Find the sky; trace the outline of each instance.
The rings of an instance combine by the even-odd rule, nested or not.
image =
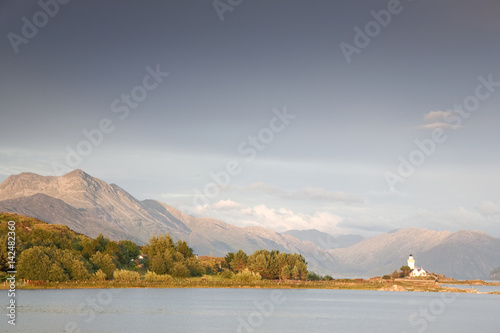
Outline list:
[[[79,1],[75,0],[5,1],[0,1],[0,181],[23,171],[58,176],[77,168],[109,183],[116,183],[138,199],[157,199],[192,215],[213,217],[238,226],[261,226],[281,232],[291,229],[316,229],[336,235],[351,234],[371,236],[408,226],[455,232],[464,229],[480,230],[500,238],[500,157],[498,153],[500,89],[500,2],[493,0],[309,1],[284,0],[148,1]]]

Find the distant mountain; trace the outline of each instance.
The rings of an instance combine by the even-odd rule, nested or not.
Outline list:
[[[76,170],[63,176],[55,177],[26,173],[11,176],[0,184],[0,211],[26,215],[55,224],[66,225],[76,232],[95,237],[100,233],[114,240],[129,239],[143,245],[153,235],[170,233],[174,239],[183,239],[189,242],[197,254],[221,256],[242,249],[248,253],[261,249],[303,253],[311,270],[321,274],[370,276],[388,274],[406,264],[407,257],[411,252],[415,257],[416,265],[430,271],[461,279],[487,279],[492,271],[500,266],[500,240],[478,231],[461,231],[454,233],[413,228],[401,229],[364,240],[355,235],[334,237],[316,230],[292,230],[282,234],[262,227],[237,227],[212,218],[197,218],[186,214],[164,203],[154,200],[138,200],[117,185],[107,183],[91,176],[80,170]]]
[[[228,252],[233,252],[241,249],[250,254],[258,249],[276,249],[281,251],[302,253],[310,261],[310,266],[320,272],[332,268],[333,264],[329,254],[325,251],[308,242],[303,242],[290,235],[283,235],[267,229],[258,227],[240,228],[212,218],[195,218],[161,202],[153,200],[139,201],[117,185],[107,183],[91,176],[79,169],[59,177],[43,176],[32,173],[23,173],[8,177],[0,186],[0,211],[22,214],[40,219],[51,223],[66,225],[77,232],[93,237],[101,233],[114,240],[128,239],[144,245],[153,235],[170,233],[174,239],[183,239],[189,242],[197,254],[223,256]],[[317,261],[318,254],[323,258],[330,259],[321,264]]]
[[[325,233],[315,229],[309,229],[307,230],[290,230],[283,233],[283,234],[290,235],[302,241],[309,241],[313,243],[317,246],[321,248],[326,250],[338,248],[345,248],[353,245],[360,242],[364,239],[361,235],[341,235],[336,237],[327,233]]]
[[[500,266],[500,239],[494,238],[482,232],[476,231],[459,231],[455,233],[414,228],[406,228],[367,239],[348,248],[336,249],[328,251],[335,259],[337,269],[341,272],[369,276],[387,274],[405,265],[409,254],[413,254],[415,258],[417,267],[422,266],[425,270],[460,279],[488,279],[491,271],[496,267]]]

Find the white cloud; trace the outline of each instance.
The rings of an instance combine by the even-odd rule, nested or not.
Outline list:
[[[235,209],[243,207],[242,205],[238,203],[228,199],[229,200],[221,200],[219,201],[213,205],[214,209],[221,210],[228,210]]]
[[[278,231],[284,231],[292,229],[317,229],[326,232],[337,234],[342,232],[338,226],[342,219],[340,216],[334,215],[328,212],[317,211],[312,215],[294,212],[291,210],[283,208],[276,209],[270,208],[263,204],[246,208],[241,210],[245,225],[256,225],[272,229]]]
[[[491,217],[496,215],[500,215],[500,205],[490,201],[485,201],[478,205],[476,208],[481,215],[487,217]]]
[[[259,226],[271,229],[280,232],[292,229],[317,229],[325,232],[339,234],[343,234],[347,231],[337,225],[344,220],[340,216],[324,211],[319,211],[312,214],[299,213],[285,208],[271,208],[264,204],[252,206],[248,206],[229,200],[222,200],[212,205],[197,206],[195,210],[198,215],[217,218],[225,222],[243,227],[248,226]]]

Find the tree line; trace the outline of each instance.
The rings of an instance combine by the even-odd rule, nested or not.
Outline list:
[[[300,254],[294,253],[295,254],[283,253],[277,250],[270,251],[266,250],[258,250],[249,256],[241,249],[235,253],[230,252],[225,257],[224,268],[236,274],[244,272],[246,270],[258,274],[264,279],[305,280],[308,276],[307,264],[304,257]]]
[[[16,221],[16,267],[18,279],[52,281],[81,281],[90,279],[136,281],[142,278],[147,281],[168,281],[173,278],[183,278],[199,276],[206,274],[221,274],[225,277],[243,281],[249,281],[261,279],[289,279],[302,280],[308,277],[307,263],[302,255],[283,253],[276,251],[259,250],[250,255],[241,250],[234,253],[228,253],[219,265],[208,264],[199,260],[194,254],[192,248],[183,240],[174,241],[170,235],[154,236],[142,247],[129,240],[113,241],[101,234],[95,238],[76,233],[65,226],[49,224],[36,219],[14,214],[2,213],[0,217],[0,251],[0,279],[5,279],[8,266],[7,234],[8,230],[7,222],[11,220]]]

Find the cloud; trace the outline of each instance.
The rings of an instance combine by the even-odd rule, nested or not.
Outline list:
[[[334,215],[328,212],[316,212],[312,215],[294,212],[291,210],[284,208],[274,209],[262,204],[252,207],[248,207],[241,210],[243,220],[245,225],[256,225],[272,229],[278,231],[284,231],[292,229],[297,229],[301,230],[306,229],[317,229],[325,232],[334,233],[339,233],[340,231],[338,225],[342,220],[341,216]]]
[[[418,129],[426,130],[430,130],[438,128],[443,129],[450,129],[448,128],[456,129],[465,128],[461,125],[455,124],[450,123],[451,118],[450,117],[454,115],[458,115],[459,116],[457,111],[452,110],[444,111],[438,110],[436,111],[431,111],[424,115],[424,121],[428,123],[426,124],[415,127]]]
[[[243,227],[254,226],[258,226],[281,232],[293,229],[305,230],[306,229],[317,229],[328,233],[343,234],[348,233],[338,225],[342,222],[343,218],[330,212],[320,211],[309,214],[295,212],[289,209],[283,208],[271,208],[264,204],[260,204],[253,206],[248,206],[229,200],[222,200],[214,204],[199,206],[195,208],[196,213],[202,216],[208,216],[219,219],[225,222]]]
[[[476,206],[477,211],[483,216],[486,217],[490,217],[498,215],[500,215],[500,205],[490,201],[486,201]]]
[[[288,191],[282,190],[265,183],[257,182],[243,189],[251,191],[257,191],[262,192],[268,195],[271,195],[286,199],[316,201],[332,202],[355,203],[362,203],[363,199],[349,193],[337,191],[336,192],[332,192],[325,189],[314,187],[307,187],[294,191]]]
[[[453,114],[453,111],[449,110],[451,111],[431,111],[424,116],[424,121],[429,122],[442,121]]]
[[[453,128],[453,125],[449,123],[437,122],[433,123],[431,123],[422,125],[417,127],[419,129],[425,129],[423,130],[439,128],[445,129],[448,128]]]
[[[221,200],[214,204],[213,207],[214,209],[221,210],[228,210],[235,209],[243,207],[243,205],[228,199],[229,200]]]

